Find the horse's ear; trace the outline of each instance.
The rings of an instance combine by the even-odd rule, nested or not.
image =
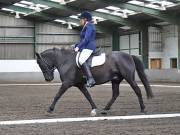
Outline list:
[[[36,55],[39,60],[41,58],[39,53],[37,52],[35,52]]]

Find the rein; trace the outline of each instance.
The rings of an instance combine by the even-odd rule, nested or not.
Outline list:
[[[39,56],[40,54],[40,58],[44,64],[46,68],[45,72],[53,72],[56,68],[55,67],[51,68],[50,64],[43,58],[42,57],[40,53]]]

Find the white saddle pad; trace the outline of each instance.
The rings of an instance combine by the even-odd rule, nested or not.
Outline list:
[[[100,54],[102,55],[97,56],[93,56],[92,61],[91,67],[99,66],[104,64],[106,59],[106,57],[105,53]],[[80,67],[79,62],[78,63],[79,59],[80,52],[78,52],[76,56],[76,63],[78,67]]]

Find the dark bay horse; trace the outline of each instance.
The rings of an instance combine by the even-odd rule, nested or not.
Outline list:
[[[142,96],[141,91],[137,84],[135,80],[135,70],[137,71],[138,75],[142,82],[145,88],[146,92],[147,98],[152,98],[153,94],[150,86],[146,76],[144,72],[144,68],[143,64],[138,57],[134,56],[121,52],[117,51],[113,51],[112,53],[106,54],[106,61],[103,65],[96,67],[92,67],[92,73],[97,85],[105,83],[111,81],[112,85],[112,97],[103,110],[109,110],[112,105],[116,99],[119,95],[119,85],[124,78],[130,85],[134,91],[138,98],[140,106],[141,112],[144,112],[145,107]],[[86,82],[83,76],[82,70],[78,68],[76,64],[76,54],[73,50],[69,49],[60,49],[54,48],[52,49],[48,49],[41,53],[36,53],[37,61],[46,81],[52,81],[54,78],[54,70],[57,69],[59,73],[62,84],[58,92],[55,96],[53,101],[48,110],[48,112],[52,112],[54,109],[57,102],[60,98],[66,91],[69,88],[73,86],[79,88],[89,102],[92,108],[91,114],[94,115],[96,114],[96,106],[91,97],[91,96],[85,86]]]

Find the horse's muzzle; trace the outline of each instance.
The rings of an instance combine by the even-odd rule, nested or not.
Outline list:
[[[45,79],[45,81],[50,82],[54,79]]]
[[[46,75],[45,77],[45,81],[50,82],[54,79],[54,76],[50,76]]]

